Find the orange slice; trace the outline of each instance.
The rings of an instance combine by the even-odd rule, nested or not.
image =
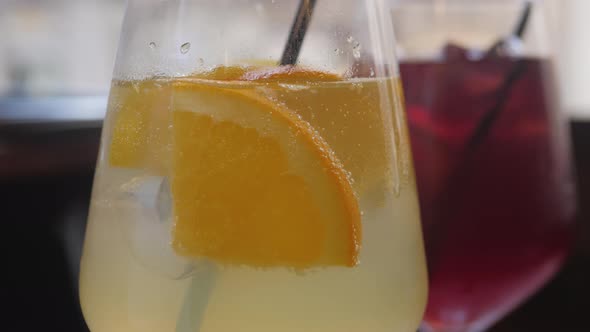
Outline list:
[[[237,92],[211,87],[185,84],[177,87],[175,91],[173,120],[174,134],[172,188],[176,218],[173,246],[178,253],[184,256],[211,258],[219,262],[260,267],[284,266],[298,268],[317,266],[354,266],[357,260],[360,237],[360,216],[357,203],[346,175],[326,144],[307,123],[283,109],[256,95]]]
[[[191,77],[202,79],[216,80],[221,81],[230,81],[237,80],[252,67],[240,66],[219,66],[207,71],[194,73]]]
[[[338,75],[331,73],[307,69],[295,66],[280,66],[278,67],[256,68],[251,68],[245,71],[238,79],[240,80],[260,82],[269,83],[273,82],[290,83],[308,83],[310,84],[324,82],[334,82],[342,80]]]
[[[191,76],[195,78],[228,81],[249,81],[259,83],[308,83],[310,84],[324,82],[333,82],[340,81],[341,77],[332,73],[307,69],[295,66],[286,65],[286,66],[265,67],[247,66],[222,66],[216,67],[208,71],[196,73]]]
[[[118,103],[122,106],[115,112],[109,160],[111,166],[146,169],[170,176],[175,223],[172,246],[179,255],[197,258],[205,257],[221,263],[262,267],[286,267],[298,269],[323,266],[356,266],[360,246],[361,230],[359,208],[346,173],[328,145],[311,126],[285,108],[255,94],[241,90],[210,86],[203,83],[178,81],[156,92],[157,84],[147,81],[137,89],[127,88]],[[312,81],[326,78],[312,73],[294,75]],[[236,69],[226,68],[219,75],[228,77],[240,74]],[[208,74],[210,79],[218,75]]]

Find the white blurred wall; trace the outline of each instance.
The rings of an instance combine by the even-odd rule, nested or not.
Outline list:
[[[73,94],[102,94],[108,91],[123,13],[124,0],[0,0],[0,30],[2,34],[2,43],[0,43],[0,96],[9,94],[34,95]]]
[[[555,0],[557,6],[561,6],[558,18],[560,22],[556,42],[558,49],[558,64],[562,103],[564,109],[568,111],[571,116],[575,118],[582,118],[590,120],[590,0]]]

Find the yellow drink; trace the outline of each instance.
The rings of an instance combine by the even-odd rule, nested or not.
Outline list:
[[[396,79],[339,79],[333,75],[301,70],[286,72],[240,68],[224,68],[194,77],[113,83],[95,181],[81,270],[81,302],[86,320],[92,332],[177,331],[183,329],[204,332],[232,331],[413,332],[421,320],[426,298],[426,275],[416,192],[399,86]],[[264,179],[287,172],[296,174],[287,187],[270,190]],[[272,206],[251,208],[262,200],[272,202]],[[264,149],[259,158],[254,148]],[[266,161],[251,167],[258,160]]]

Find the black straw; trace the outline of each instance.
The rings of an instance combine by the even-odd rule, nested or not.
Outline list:
[[[280,63],[280,65],[294,65],[296,62],[302,46],[304,38],[312,17],[314,7],[316,3],[316,0],[300,0],[298,11],[290,31],[288,39],[284,49]]]
[[[527,1],[518,21],[512,33],[512,36],[517,38],[522,39],[526,30],[532,9],[532,3],[529,1]],[[505,45],[507,38],[502,38],[493,44],[488,50],[486,54],[486,58],[492,55],[498,55],[502,50],[501,48]]]
[[[513,86],[525,71],[526,67],[526,62],[522,60],[518,60],[508,74],[502,85],[498,90],[496,99],[498,100],[489,111],[485,113],[470,137],[467,142],[464,148],[464,158],[469,159],[471,156],[483,142],[492,128],[504,107],[510,95]]]
[[[521,15],[519,22],[514,32],[513,31],[513,35],[519,38],[522,38],[526,29],[532,8],[532,4],[531,2],[527,2],[525,6],[525,8],[522,14]]]
[[[483,141],[493,126],[502,110],[506,101],[509,96],[510,91],[514,83],[525,72],[525,62],[522,60],[518,60],[512,69],[509,71],[497,93],[497,102],[484,116],[467,142],[465,149],[467,155],[473,153]],[[513,36],[522,39],[524,33],[529,19],[532,8],[532,2],[527,2],[514,31]]]

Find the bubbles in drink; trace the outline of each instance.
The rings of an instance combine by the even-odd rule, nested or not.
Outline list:
[[[352,53],[354,58],[358,60],[361,56],[361,46],[360,44],[354,37],[350,36],[347,38],[347,42],[352,45]]]
[[[191,46],[190,42],[185,42],[187,43],[182,44],[180,48],[180,52],[183,54],[189,53],[187,52],[189,51]]]
[[[360,59],[361,55],[360,46],[360,44],[358,44],[353,47],[353,53],[352,53],[354,58],[356,59]]]

